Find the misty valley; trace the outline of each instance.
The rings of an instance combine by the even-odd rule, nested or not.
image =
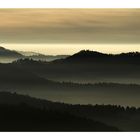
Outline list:
[[[41,54],[26,55],[22,52],[14,51],[3,48],[5,47],[0,47],[0,109],[1,113],[0,120],[1,124],[0,131],[140,131],[140,56],[140,52],[134,52],[115,54],[107,54],[99,52],[86,50],[82,50],[72,55],[66,55],[52,56]]]

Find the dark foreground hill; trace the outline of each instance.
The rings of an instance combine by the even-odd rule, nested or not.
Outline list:
[[[0,130],[3,131],[116,131],[120,130],[125,131],[140,131],[140,108],[130,107],[125,108],[121,106],[111,105],[93,105],[95,106],[89,105],[75,105],[67,104],[45,100],[34,98],[26,95],[19,95],[15,93],[4,92],[0,92],[0,113],[1,111],[0,119],[1,123]],[[113,125],[115,127],[109,127]]]
[[[118,131],[118,129],[97,121],[93,121],[93,120],[78,116],[72,114],[68,112],[59,110],[53,110],[50,108],[45,109],[46,105],[42,109],[38,107],[33,107],[33,106],[38,100],[33,98],[22,96],[20,96],[16,94],[12,95],[9,93],[0,93],[1,98],[0,107],[0,114],[1,112],[0,119],[0,131]],[[33,105],[31,107],[27,102],[29,100],[33,102],[29,103]],[[15,99],[19,99],[16,103],[12,101],[16,101],[17,100]],[[5,102],[7,98],[9,102]],[[53,102],[50,103],[53,105]],[[40,99],[39,102],[41,102]],[[47,105],[47,100],[46,103]],[[43,101],[42,104],[43,106]]]

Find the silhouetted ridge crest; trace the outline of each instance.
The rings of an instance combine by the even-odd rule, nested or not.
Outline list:
[[[107,54],[105,54],[95,51],[85,50],[81,50],[81,51],[69,57],[70,58],[87,58],[98,57],[107,56]]]
[[[81,62],[79,63],[87,62],[85,63],[91,62],[92,64],[92,62],[96,63],[100,62],[101,63],[116,63],[114,62],[119,63],[134,63],[138,64],[140,61],[140,53],[138,52],[120,53],[122,54],[107,54],[95,51],[85,50],[81,50],[80,52],[76,53],[73,55],[62,60],[60,61],[69,62]]]
[[[0,46],[0,56],[5,57],[23,57],[23,55],[17,52],[12,50],[6,49],[5,48]]]
[[[0,47],[0,51],[5,50],[5,48],[1,46]]]
[[[140,52],[129,52],[127,53],[122,53],[117,55],[120,56],[118,55],[122,56],[136,56],[140,57]]]
[[[94,56],[92,55],[97,56],[102,56],[107,55],[96,51],[85,50],[81,50],[81,51],[73,55],[73,56],[77,55],[78,56]]]
[[[81,50],[80,52],[76,53],[73,55],[68,58],[70,58],[74,57],[72,58],[76,57],[74,58],[79,57],[107,57],[108,56],[112,57],[115,56],[113,57],[117,56],[115,57],[120,56],[126,56],[124,57],[133,56],[131,57],[135,56],[139,56],[140,58],[140,53],[138,52],[132,52],[117,54],[107,54],[95,51],[85,50]]]

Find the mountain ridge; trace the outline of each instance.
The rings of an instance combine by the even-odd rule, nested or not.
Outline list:
[[[106,62],[106,61],[108,62],[112,62],[116,61],[117,62],[121,60],[124,61],[129,61],[136,60],[134,61],[138,60],[136,61],[140,60],[140,52],[130,52],[126,53],[114,54],[108,54],[95,51],[86,50],[83,50],[79,51],[80,52],[73,54],[75,55],[70,56],[63,60],[64,61],[79,61],[88,62],[86,63],[91,62],[91,63],[93,62],[97,62],[95,61],[100,62],[100,61],[103,62],[101,61]]]
[[[24,56],[16,51],[7,49],[5,49],[5,48],[0,46],[0,57],[22,57]]]
[[[53,61],[57,59],[60,59],[68,57],[70,55],[47,55],[39,53],[31,52],[25,52],[13,50],[7,49],[3,47],[0,47],[0,62],[9,63],[10,63],[19,59],[32,59],[38,61],[47,61],[45,62]]]

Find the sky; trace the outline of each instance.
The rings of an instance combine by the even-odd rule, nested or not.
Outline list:
[[[87,49],[94,50],[102,52],[111,53],[125,52],[134,51],[140,51],[140,9],[0,9],[0,45],[7,48],[16,50],[27,51],[33,51],[41,53],[50,54],[70,54],[83,49]]]

